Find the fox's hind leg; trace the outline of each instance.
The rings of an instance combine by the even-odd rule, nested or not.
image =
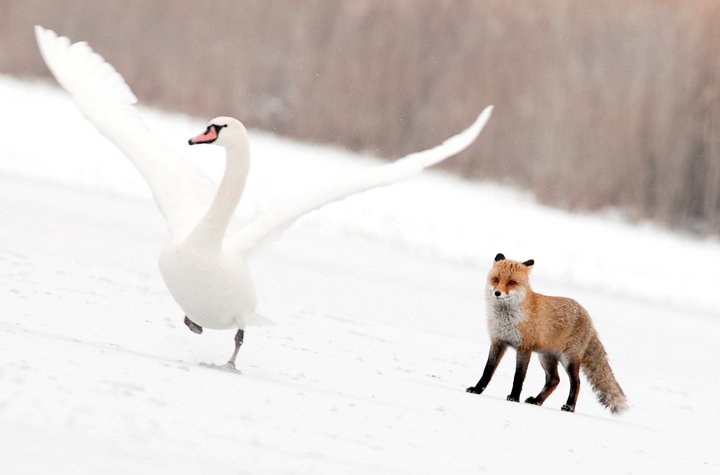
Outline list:
[[[570,379],[570,390],[566,404],[561,407],[561,410],[568,412],[574,412],[580,388],[580,379],[579,374],[581,363],[581,359],[572,357],[562,362]]]
[[[535,397],[528,397],[525,402],[528,403],[538,405],[542,405],[555,389],[559,383],[559,379],[557,367],[558,360],[554,355],[545,353],[540,353],[539,358],[542,366],[545,371],[546,379],[545,384],[540,393]]]

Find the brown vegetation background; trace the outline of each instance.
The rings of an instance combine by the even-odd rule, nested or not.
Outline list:
[[[21,75],[47,75],[34,43],[31,26],[38,22],[76,40],[85,39],[119,69],[143,103],[206,117],[232,114],[251,126],[306,140],[338,144],[390,157],[429,146],[465,127],[486,104],[496,104],[495,114],[481,140],[461,156],[445,163],[447,167],[469,178],[502,180],[532,190],[541,201],[574,209],[622,208],[631,219],[651,219],[667,225],[707,233],[720,233],[720,2],[713,0],[240,0],[0,0],[0,72]]]

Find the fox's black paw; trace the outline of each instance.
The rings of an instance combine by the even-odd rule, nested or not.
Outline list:
[[[540,405],[541,403],[537,398],[530,396],[532,397],[528,397],[525,401],[525,403],[536,405]]]
[[[519,400],[518,398],[512,395],[508,395],[506,399],[507,401],[518,402]]]
[[[574,405],[572,405],[564,404],[561,408],[562,411],[569,412],[574,412],[575,408]]]
[[[483,392],[484,388],[479,388],[475,386],[471,386],[473,387],[468,387],[466,390],[466,392],[474,394],[480,394]]]

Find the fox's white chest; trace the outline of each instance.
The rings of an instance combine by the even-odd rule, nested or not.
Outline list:
[[[255,311],[256,297],[254,286],[246,262],[242,260],[219,256],[214,259],[169,247],[162,254],[160,260],[160,270],[168,289],[176,301],[191,320],[200,326],[212,329],[223,329],[233,327],[244,328]]]
[[[525,319],[525,315],[521,308],[520,299],[515,297],[510,297],[503,299],[498,299],[491,295],[487,296],[487,309],[490,338],[506,342],[512,346],[517,347],[522,341],[522,335],[518,329],[518,324]]]

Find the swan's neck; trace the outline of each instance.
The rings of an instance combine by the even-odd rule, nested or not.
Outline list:
[[[226,170],[215,197],[210,207],[205,215],[188,237],[186,243],[210,251],[219,251],[229,223],[242,195],[249,168],[249,152],[247,143],[243,142],[226,146]]]

